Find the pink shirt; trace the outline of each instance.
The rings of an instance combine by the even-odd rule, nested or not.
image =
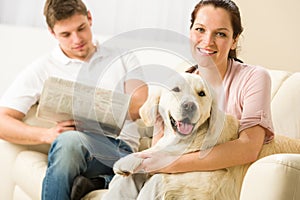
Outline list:
[[[266,132],[265,143],[267,143],[273,139],[274,135],[273,126],[271,116],[271,79],[268,73],[264,68],[256,66],[252,66],[241,63],[230,59],[229,64],[227,71],[223,80],[223,85],[225,92],[225,112],[234,116],[238,118],[240,122],[239,132],[245,129],[258,125],[265,128]]]
[[[229,65],[223,80],[224,96],[224,107],[226,113],[234,116],[238,119],[240,123],[239,132],[251,127],[258,125],[266,129],[265,143],[269,142],[273,139],[274,135],[274,131],[271,116],[271,79],[269,74],[266,69],[258,66],[253,66],[238,62],[231,59],[229,61]],[[200,73],[195,67],[191,67],[185,72],[194,73]],[[159,130],[160,124],[158,119],[154,127],[154,130]]]

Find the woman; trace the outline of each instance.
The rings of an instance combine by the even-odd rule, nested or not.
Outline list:
[[[269,142],[273,137],[273,132],[270,109],[271,93],[271,81],[267,71],[262,68],[241,63],[236,57],[236,51],[238,39],[243,30],[238,7],[233,1],[223,0],[202,0],[196,6],[192,14],[190,33],[192,54],[199,65],[188,69],[188,72],[205,74],[206,78],[211,79],[216,76],[216,71],[209,60],[214,62],[223,84],[225,97],[225,111],[229,114],[236,116],[240,121],[240,130],[238,139],[215,147],[208,156],[203,159],[199,160],[199,152],[184,155],[178,160],[165,168],[161,169],[156,172],[175,173],[193,171],[214,170],[249,163],[256,160],[263,144]],[[151,171],[151,158],[143,164],[143,169],[147,171]],[[157,134],[155,140],[156,141],[163,135]],[[203,63],[207,64],[204,67]]]
[[[235,3],[229,0],[202,0],[196,6],[191,16],[190,37],[192,54],[198,65],[187,70],[191,73],[198,73],[203,76],[216,88],[222,84],[224,91],[224,109],[226,113],[236,116],[240,121],[239,138],[216,146],[204,157],[200,159],[198,152],[183,155],[171,164],[163,168],[159,169],[152,167],[161,159],[147,154],[140,168],[148,172],[157,173],[175,173],[197,171],[206,171],[215,170],[248,163],[256,161],[263,144],[271,141],[274,135],[272,126],[270,108],[271,81],[267,71],[259,67],[243,64],[236,56],[236,51],[238,40],[243,30],[239,10]],[[144,186],[140,192],[138,198],[143,200],[143,195],[149,198],[149,193],[153,195],[153,200],[159,191],[158,185],[161,176],[158,174],[153,176]],[[159,133],[153,138],[154,143],[159,140],[163,133]],[[161,127],[161,121],[158,120],[156,129]]]

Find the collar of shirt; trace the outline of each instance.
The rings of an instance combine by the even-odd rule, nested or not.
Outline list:
[[[76,59],[68,58],[70,57],[66,56],[59,46],[58,44],[52,53],[53,57],[65,65],[67,65],[73,63],[83,64],[84,62],[84,61]],[[91,60],[96,58],[100,58],[106,56],[108,52],[104,49],[106,48],[100,48],[100,45],[98,41],[94,41],[95,47],[96,45],[96,50],[94,54],[91,59]]]

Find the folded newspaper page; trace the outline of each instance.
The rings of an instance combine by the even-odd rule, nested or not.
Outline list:
[[[130,101],[130,97],[129,95],[100,88],[98,88],[58,78],[52,77],[45,81],[36,113],[37,117],[42,119],[57,122],[72,119],[76,120],[76,129],[78,130],[96,133],[100,132],[106,134],[114,136],[118,135],[125,121]]]

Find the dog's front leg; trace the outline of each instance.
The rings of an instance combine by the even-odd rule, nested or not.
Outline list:
[[[114,164],[113,169],[116,174],[119,174],[124,176],[128,176],[132,174],[137,171],[138,168],[142,163],[144,159],[138,156],[138,154],[134,153],[132,153],[120,159]]]
[[[128,176],[132,174],[137,173],[144,172],[143,165],[142,167],[142,162],[153,155],[153,153],[157,151],[157,147],[155,146],[140,152],[130,154],[120,159],[114,164],[113,169],[115,173],[115,174],[119,174],[124,176]]]

